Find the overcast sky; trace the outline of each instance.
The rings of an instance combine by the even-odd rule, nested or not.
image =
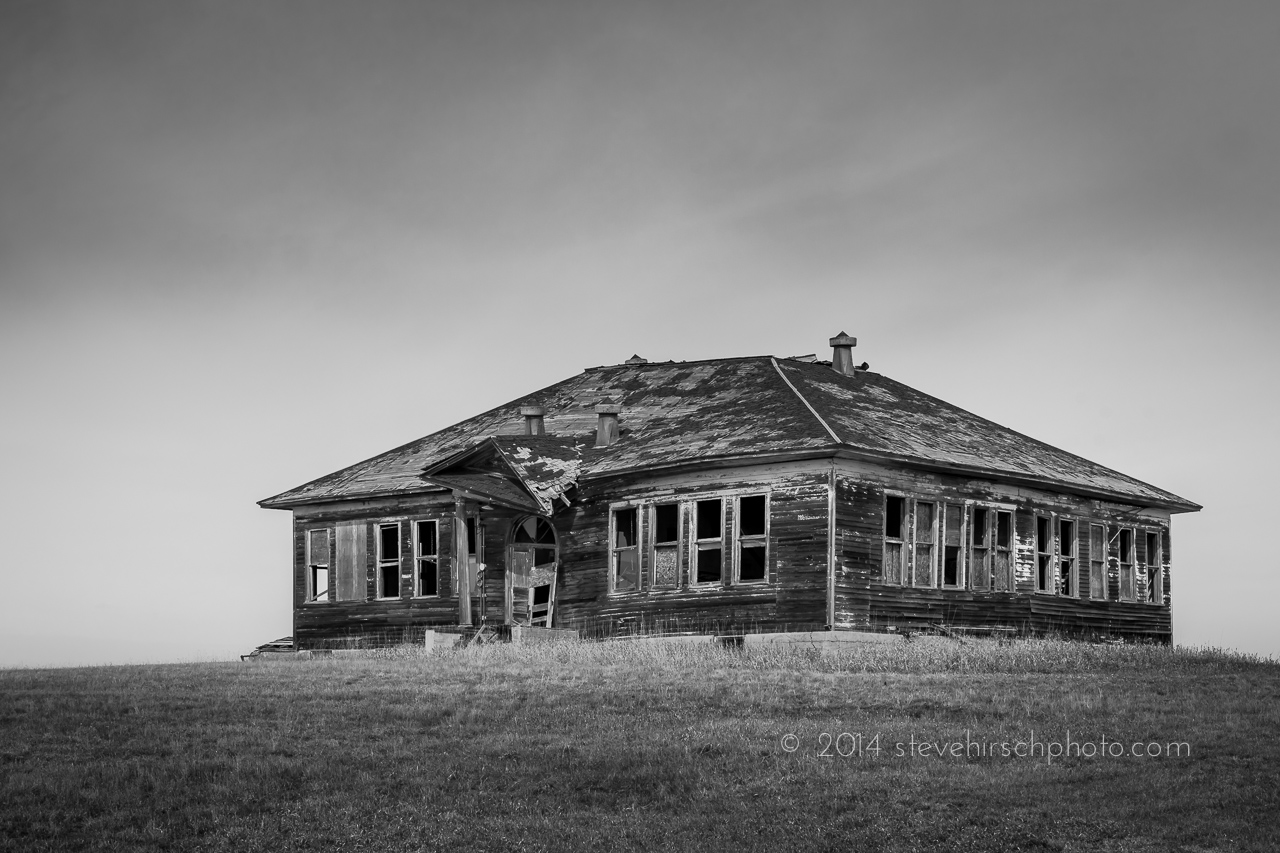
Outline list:
[[[225,658],[290,632],[290,517],[254,502],[596,365],[639,354],[653,360],[820,353],[839,330],[858,336],[857,360],[928,393],[1206,505],[1173,521],[1174,639],[1280,655],[1280,568],[1269,536],[1277,465],[1280,286],[1280,3],[1264,2],[667,2],[0,1],[0,600],[0,666]]]

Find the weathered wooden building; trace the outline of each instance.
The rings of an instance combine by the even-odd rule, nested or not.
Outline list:
[[[592,369],[439,432],[260,502],[263,507],[292,510],[294,522],[294,634],[301,649],[351,641],[397,642],[442,625],[551,625],[596,635],[627,631],[890,630],[935,625],[1170,640],[1171,515],[1201,508],[1188,500],[997,425],[851,362],[853,337],[832,338],[833,361],[764,356],[662,364],[638,359]]]

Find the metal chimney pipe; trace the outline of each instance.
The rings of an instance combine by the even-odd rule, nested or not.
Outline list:
[[[832,369],[844,375],[854,375],[855,371],[852,354],[852,349],[857,343],[857,339],[842,331],[838,336],[829,339],[829,345],[833,348]]]

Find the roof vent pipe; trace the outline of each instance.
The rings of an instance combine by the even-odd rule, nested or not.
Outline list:
[[[600,447],[608,446],[616,442],[619,437],[619,431],[618,418],[619,408],[617,404],[609,403],[603,403],[593,407],[598,416],[597,432],[595,446]]]
[[[519,411],[525,420],[525,435],[541,435],[545,434],[545,428],[544,421],[545,409],[541,406],[522,406]]]
[[[838,336],[829,339],[829,345],[833,348],[832,369],[844,375],[854,375],[856,369],[852,359],[852,349],[857,343],[857,339],[842,331]]]

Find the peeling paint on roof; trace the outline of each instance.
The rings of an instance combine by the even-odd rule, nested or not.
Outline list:
[[[263,506],[276,507],[428,490],[424,473],[479,447],[487,438],[545,513],[581,479],[703,461],[802,453],[822,454],[848,450],[898,463],[951,467],[997,479],[1004,476],[1041,482],[1056,489],[1077,489],[1143,504],[1188,509],[1197,506],[1175,495],[1020,434],[878,374],[863,371],[851,377],[836,373],[825,363],[780,359],[781,376],[767,356],[684,363],[654,363],[597,367],[385,453],[260,502]],[[593,406],[607,400],[620,405],[620,440],[604,449],[593,447],[597,418]],[[543,405],[546,436],[524,436],[520,406]],[[835,443],[813,412],[831,425],[840,441]]]

